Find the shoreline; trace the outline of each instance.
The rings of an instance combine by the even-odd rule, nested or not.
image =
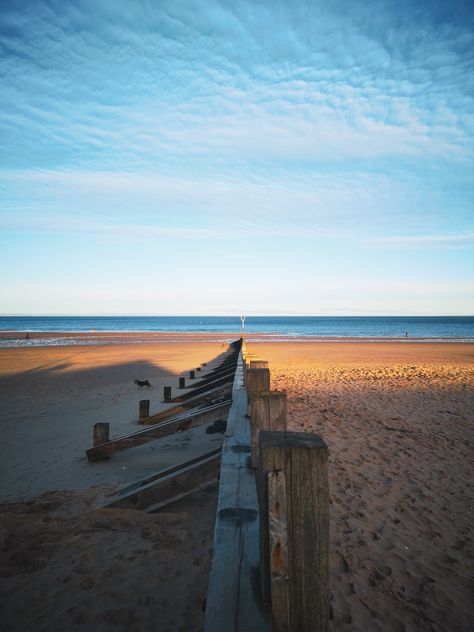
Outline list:
[[[53,346],[61,347],[74,346],[83,346],[139,344],[164,343],[174,344],[191,343],[229,343],[241,337],[241,332],[187,332],[141,331],[101,331],[79,332],[2,330],[0,334],[0,348],[29,348]],[[333,343],[342,344],[348,343],[369,344],[432,344],[467,345],[474,344],[474,337],[443,337],[391,336],[312,336],[295,334],[257,333],[246,332],[245,341],[251,344],[268,343],[299,344],[310,343],[329,344]],[[24,338],[28,332],[29,338]]]

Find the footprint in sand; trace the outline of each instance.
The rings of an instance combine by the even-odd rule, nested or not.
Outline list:
[[[350,569],[346,559],[343,555],[337,552],[330,553],[330,566],[333,571],[337,573],[348,573]]]

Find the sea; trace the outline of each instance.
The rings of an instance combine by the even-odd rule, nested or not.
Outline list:
[[[389,341],[456,342],[474,342],[474,316],[256,316],[248,316],[245,320],[245,332],[247,340],[255,342],[261,339],[301,341],[311,339],[323,341],[381,339]],[[239,316],[0,316],[0,346],[22,346],[26,344],[44,345],[53,344],[94,344],[94,335],[89,339],[84,337],[68,338],[67,333],[85,333],[160,332],[175,333],[178,342],[180,333],[213,334],[222,334],[222,340],[232,340],[241,333],[241,320]],[[60,334],[49,338],[43,334],[48,332]],[[34,333],[42,332],[42,336],[35,341]],[[6,335],[6,332],[20,332],[18,336]],[[25,341],[26,331],[34,335]],[[96,344],[105,344],[102,338]]]

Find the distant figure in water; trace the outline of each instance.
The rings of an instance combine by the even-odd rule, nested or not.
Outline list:
[[[408,337],[408,332],[406,332],[405,335],[405,337]]]
[[[31,339],[30,338],[29,334],[27,331],[25,338],[27,340]]]

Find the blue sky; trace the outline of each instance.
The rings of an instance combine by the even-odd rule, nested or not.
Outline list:
[[[470,2],[330,2],[147,1],[105,0],[19,2],[0,0],[0,94],[0,313],[36,314],[337,314],[474,314],[474,133],[474,5]]]

